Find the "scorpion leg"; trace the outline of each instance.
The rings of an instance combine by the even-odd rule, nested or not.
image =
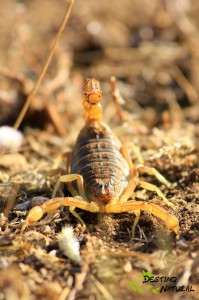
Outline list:
[[[81,197],[79,196],[75,196],[77,197],[58,197],[47,201],[43,204],[42,205],[33,207],[29,212],[27,217],[23,226],[22,225],[21,233],[23,233],[25,229],[30,223],[35,222],[41,219],[44,214],[50,211],[56,210],[62,206],[77,207],[84,210],[92,212],[99,212],[100,209],[99,209],[98,205],[94,202],[88,202]]]
[[[148,203],[144,201],[139,201],[131,200],[126,202],[121,205],[121,211],[124,212],[128,211],[141,210],[150,212],[155,216],[164,221],[166,225],[169,229],[174,231],[177,235],[179,231],[179,223],[177,217],[175,217],[172,213],[171,215],[168,211],[161,207],[157,205],[152,203]]]
[[[141,164],[140,165],[136,165],[136,169],[139,171],[144,172],[150,175],[154,175],[160,182],[164,184],[168,187],[170,187],[171,183],[167,181],[165,177],[158,172],[155,168],[148,167]],[[151,191],[155,191],[158,195],[158,196],[162,198],[167,205],[171,207],[174,207],[174,204],[169,201],[160,190],[158,187],[152,184],[142,181],[139,180],[138,183],[140,186],[146,189]]]
[[[52,169],[57,169],[62,161],[66,160],[66,174],[69,174],[69,169],[72,156],[72,152],[70,151],[66,151],[68,152],[62,153],[60,154],[55,161],[53,165]]]
[[[148,167],[144,165],[140,164],[141,165],[136,165],[136,169],[139,171],[143,172],[150,175],[154,175],[157,179],[159,181],[164,184],[168,187],[172,186],[171,185],[169,181],[167,181],[167,179],[162,175],[154,168]]]
[[[163,199],[166,204],[171,207],[174,207],[174,204],[169,201],[168,200],[161,191],[158,187],[150,183],[145,182],[140,180],[138,180],[138,185],[139,185],[143,188],[147,190],[149,190],[157,193],[158,196]]]
[[[64,183],[75,181],[73,180],[77,180],[77,184],[79,193],[81,197],[85,198],[85,196],[83,184],[83,177],[81,175],[77,174],[68,174],[66,175],[60,176],[60,177],[56,183],[53,192],[52,197],[55,197],[57,191],[61,182],[66,182]],[[75,212],[75,208],[76,207],[73,206],[69,207],[70,212],[78,219],[84,228],[86,227],[86,226],[84,222],[77,212]]]
[[[80,195],[81,196],[84,198],[85,198],[84,193],[83,181],[83,177],[81,175],[77,174],[69,174],[61,176],[60,177],[57,181],[54,188],[53,192],[52,197],[55,197],[56,194],[60,184],[62,182],[66,183],[71,182],[77,180],[77,184]]]
[[[137,175],[136,172],[130,181],[129,184],[127,188],[121,196],[118,202],[118,203],[122,205],[129,202],[128,200],[132,195],[135,189],[138,184],[137,177]],[[140,210],[138,207],[137,209],[133,209],[133,213],[134,213],[136,217],[135,217],[132,229],[132,235],[134,238],[135,234],[135,229],[137,224],[139,220],[140,214]],[[136,200],[135,202],[137,202]]]
[[[58,156],[53,165],[51,170],[48,171],[44,174],[49,177],[50,177],[58,175],[63,176],[63,174],[69,174],[69,170],[72,154],[72,152],[70,151],[63,153]],[[66,160],[66,170],[61,169],[59,166],[60,164],[63,160]],[[54,191],[53,192],[54,194]],[[55,192],[56,194],[56,191]]]
[[[129,163],[129,159],[131,161],[131,165],[133,166],[131,157],[129,153],[129,151],[133,151],[138,160],[140,164],[143,164],[144,162],[144,160],[141,153],[140,149],[137,145],[132,142],[127,142],[121,147],[121,151],[128,163]]]
[[[55,197],[57,191],[59,187],[60,182],[70,182],[74,180],[77,180],[78,187],[80,195],[83,196],[84,196],[83,182],[83,178],[79,175],[75,174],[69,174],[70,170],[70,166],[72,157],[72,153],[73,152],[69,151],[59,155],[53,166],[53,169],[58,167],[61,161],[66,160],[66,174],[68,175],[61,176],[58,180],[53,191],[52,197]],[[75,207],[70,205],[69,210],[80,222],[84,228],[86,227],[85,223],[79,215],[79,214],[75,212]],[[74,188],[70,185],[69,190],[71,191],[69,192],[74,192]]]
[[[130,155],[128,150],[128,146],[130,145],[132,150],[133,150],[137,157],[140,163],[144,162],[143,161],[143,159],[138,147],[133,144],[135,143],[130,143],[123,145],[120,150],[123,155],[125,158],[129,166],[130,170],[130,176],[131,178],[127,187],[123,194],[121,196],[118,203],[122,204],[128,201],[128,200],[132,195],[135,189],[138,184],[138,173],[137,169],[135,169]],[[132,231],[132,235],[134,238],[135,234],[135,229],[137,224],[139,220],[140,215],[140,211],[138,208],[137,210],[133,210],[133,212],[135,215],[136,216],[133,224]],[[136,148],[136,152],[135,150]]]
[[[69,209],[70,213],[73,214],[74,217],[78,219],[84,228],[85,229],[86,229],[86,225],[82,218],[80,216],[75,210],[76,207],[74,206],[70,206]]]
[[[135,215],[135,217],[132,228],[132,236],[134,239],[135,235],[135,230],[136,226],[138,223],[140,216],[140,208],[139,210],[135,210],[133,211]]]
[[[139,147],[138,147],[132,142],[128,143],[125,143],[120,149],[120,151],[124,157],[128,164],[130,169],[131,175],[132,177],[134,173],[133,170],[134,172],[134,166],[130,155],[129,150],[130,149],[134,152],[137,158],[140,163],[143,163],[143,159],[141,153],[139,149]]]

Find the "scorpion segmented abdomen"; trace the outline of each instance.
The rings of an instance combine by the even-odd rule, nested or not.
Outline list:
[[[108,127],[101,123],[93,123],[85,126],[81,131],[79,135],[75,146],[73,152],[71,167],[71,173],[76,173],[82,175],[84,180],[84,184],[85,194],[88,199],[99,201],[104,204],[110,203],[114,197],[120,195],[121,185],[122,178],[124,177],[124,171],[123,158],[120,152],[120,143],[108,128]]]

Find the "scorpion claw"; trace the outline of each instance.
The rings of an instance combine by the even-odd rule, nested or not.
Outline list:
[[[23,225],[21,231],[21,233],[22,235],[28,225],[33,222],[35,222],[39,220],[40,220],[43,215],[43,213],[44,213],[42,208],[40,207],[42,206],[36,206],[34,207],[30,210],[26,219]]]

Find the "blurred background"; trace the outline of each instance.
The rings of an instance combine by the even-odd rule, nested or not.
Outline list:
[[[198,115],[196,111],[189,108],[198,106],[199,77],[198,73],[199,55],[198,16],[199,4],[197,0],[133,0],[114,0],[111,4],[104,0],[97,2],[91,0],[81,1],[76,0],[69,22],[40,89],[31,106],[27,122],[35,127],[35,117],[40,128],[46,128],[47,122],[43,109],[47,106],[46,102],[51,102],[60,117],[62,125],[57,123],[59,134],[70,132],[68,119],[73,120],[79,130],[79,126],[76,118],[81,110],[80,102],[83,82],[87,77],[94,77],[101,82],[106,103],[107,120],[116,118],[114,108],[108,109],[111,101],[109,80],[111,76],[116,76],[120,92],[126,103],[126,107],[136,119],[141,117],[144,122],[148,122],[147,127],[164,123],[168,128],[172,124],[179,125],[183,118],[190,119],[194,123],[198,123]],[[0,87],[0,124],[13,123],[42,67],[47,57],[68,5],[67,1],[31,1],[1,0],[0,24],[1,29],[0,38],[1,42],[0,53],[1,76]]]

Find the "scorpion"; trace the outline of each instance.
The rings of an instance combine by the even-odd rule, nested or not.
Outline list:
[[[179,230],[179,226],[177,217],[158,205],[146,201],[132,200],[135,188],[139,186],[145,189],[156,192],[159,197],[162,198],[167,205],[173,206],[173,203],[169,202],[157,186],[139,179],[139,173],[143,173],[153,175],[162,183],[170,187],[170,183],[154,168],[145,166],[144,164],[134,164],[132,161],[129,148],[133,149],[132,145],[122,144],[115,134],[112,131],[102,120],[103,118],[101,102],[102,91],[99,82],[95,79],[88,78],[84,84],[83,101],[85,125],[81,130],[78,136],[71,155],[67,156],[67,174],[60,176],[55,185],[52,198],[41,205],[33,207],[29,212],[27,217],[22,227],[22,233],[28,225],[41,219],[44,214],[50,211],[55,210],[63,206],[68,206],[71,212],[82,221],[80,216],[74,210],[77,208],[94,213],[115,213],[132,212],[136,215],[133,226],[133,233],[140,216],[140,211],[146,211],[164,221],[167,228],[178,234]],[[67,183],[72,196],[64,197],[55,197],[61,181]]]

